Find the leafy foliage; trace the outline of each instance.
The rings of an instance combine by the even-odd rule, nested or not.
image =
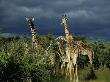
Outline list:
[[[53,66],[50,62],[50,58],[46,55],[45,50],[43,51],[37,50],[32,48],[31,42],[30,38],[22,37],[10,37],[6,38],[4,37],[0,37],[0,81],[3,82],[31,82],[46,82],[53,81],[53,78],[57,79],[58,78],[62,77],[61,74],[59,67],[60,67],[60,63],[55,63]],[[94,54],[94,60],[93,65],[95,70],[91,70],[91,68],[88,63],[88,58],[85,56],[80,56],[78,60],[78,68],[80,71],[80,77],[85,76],[85,79],[93,79],[100,78],[96,76],[101,73],[97,70],[100,70],[100,68],[106,68],[107,70],[107,72],[110,68],[110,42],[106,42],[106,43],[102,41],[95,41],[91,43],[84,38],[79,37],[75,37],[76,40],[82,40],[92,47],[93,47],[95,53]],[[51,35],[47,35],[42,37],[41,38],[44,44],[46,50],[50,43],[55,37]],[[55,44],[54,46],[52,46],[48,54],[51,55],[55,55],[56,62],[59,62],[59,56],[56,52],[58,48]],[[87,75],[84,75],[85,74]]]

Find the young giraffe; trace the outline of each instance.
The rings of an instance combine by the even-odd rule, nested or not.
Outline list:
[[[27,21],[31,30],[32,38],[32,44],[33,48],[42,49],[43,49],[43,46],[40,40],[39,39],[38,34],[36,32],[35,26],[33,22],[34,20],[34,18],[33,17],[29,17],[25,19],[27,20]]]
[[[76,43],[78,47],[80,50],[80,54],[85,55],[87,55],[90,61],[90,64],[94,63],[93,62],[94,57],[94,53],[93,49],[81,41],[76,41]]]
[[[70,80],[72,80],[72,73],[73,71],[75,81],[78,81],[77,66],[77,60],[78,56],[80,53],[81,52],[86,52],[86,54],[82,53],[85,55],[88,55],[90,62],[92,65],[92,60],[93,50],[92,49],[88,47],[83,47],[85,46],[80,43],[80,45],[77,41],[75,42],[73,37],[71,33],[69,33],[67,23],[67,18],[65,14],[62,18],[62,23],[64,26],[65,33],[66,43],[67,41],[66,45],[66,49],[64,50],[66,50],[66,54],[68,58],[67,71],[69,74],[66,74],[70,76]]]
[[[66,70],[66,63],[68,62],[67,59],[65,52],[65,44],[64,46],[65,42],[65,39],[61,37],[56,38],[57,42],[56,42],[58,46],[59,51],[58,55],[59,53],[61,67],[61,73],[64,74],[65,74]]]

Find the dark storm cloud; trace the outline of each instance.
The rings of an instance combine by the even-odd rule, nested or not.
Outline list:
[[[26,31],[27,27],[25,19],[26,16],[34,16],[35,18],[35,22],[39,28],[37,28],[41,31],[38,31],[42,34],[49,33],[59,33],[59,34],[63,33],[63,28],[61,28],[60,21],[61,21],[60,19],[61,15],[66,14],[67,14],[70,20],[69,19],[70,30],[76,34],[81,34],[89,36],[98,36],[107,37],[107,35],[110,35],[109,33],[110,29],[110,0],[44,0],[24,0],[26,1],[20,0],[1,0],[0,5],[0,9],[2,12],[3,13],[0,13],[1,20],[3,21],[2,25],[0,22],[0,25],[4,28],[4,32],[15,32],[20,31],[17,33],[21,33]]]

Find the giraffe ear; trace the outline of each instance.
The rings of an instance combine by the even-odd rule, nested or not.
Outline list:
[[[63,19],[60,24],[62,25],[63,23]]]
[[[27,22],[29,19],[30,18],[26,18]]]
[[[63,24],[61,21],[61,26]]]
[[[34,21],[34,18],[32,18],[32,21]]]

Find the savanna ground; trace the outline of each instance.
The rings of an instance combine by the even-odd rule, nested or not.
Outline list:
[[[45,53],[46,48],[48,47],[51,41],[55,39],[55,36],[51,35],[46,35],[44,36],[40,36],[40,37],[43,42],[43,43],[45,50],[33,49],[31,43],[32,43],[30,38],[24,37],[6,37],[0,36],[0,82],[69,82],[67,81],[69,80],[65,79],[65,75],[62,75],[61,72],[59,59],[59,55],[55,52],[58,51],[58,47],[57,45],[53,45],[49,51],[49,53]],[[75,37],[76,40],[81,40],[86,43],[94,49],[94,57],[93,66],[92,64],[93,69],[91,69],[91,66],[89,62],[87,61],[89,60],[87,56],[80,56],[78,59],[78,70],[79,78],[80,82],[110,82],[110,42],[108,41],[98,40],[90,41],[83,37]],[[52,55],[54,55],[56,59],[56,63],[54,65],[50,63],[50,58],[48,57]]]

